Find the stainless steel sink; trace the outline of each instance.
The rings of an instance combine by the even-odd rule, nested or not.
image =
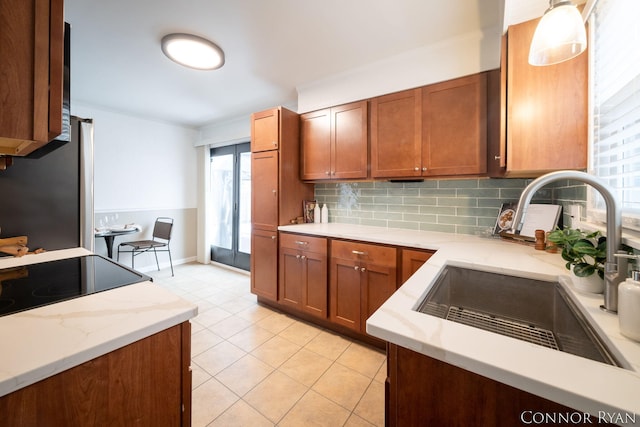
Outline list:
[[[570,298],[560,283],[506,275],[448,265],[444,268],[431,289],[416,310],[434,316],[583,357],[616,366],[629,368],[628,364],[615,357]]]

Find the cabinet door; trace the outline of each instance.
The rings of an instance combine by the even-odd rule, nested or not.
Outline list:
[[[362,101],[331,108],[331,178],[344,179],[367,178],[368,155],[367,132],[367,101]]]
[[[252,174],[252,184],[251,201],[252,221],[253,227],[261,229],[271,230],[275,231],[278,224],[278,204],[279,200],[278,181],[278,151],[272,150],[258,153],[252,153],[252,160],[251,164]]]
[[[434,253],[430,251],[424,251],[408,249],[402,249],[401,256],[401,281],[400,285],[408,280]]]
[[[279,302],[285,305],[300,309],[303,301],[304,279],[304,270],[305,258],[301,257],[300,251],[288,248],[280,247],[280,260],[278,280],[279,282]]]
[[[301,147],[301,179],[306,180],[322,180],[331,178],[331,118],[330,109],[321,110],[304,114],[300,116]]]
[[[362,333],[366,332],[366,320],[395,292],[397,287],[396,268],[392,267],[374,264],[368,264],[360,269],[363,279],[361,299],[362,311]]]
[[[255,229],[252,231],[251,252],[251,291],[255,294],[275,302],[277,298],[278,283],[277,279],[278,261],[278,252],[277,233],[273,231]]]
[[[371,174],[373,178],[385,177],[389,178],[398,177],[421,176],[421,103],[421,89],[414,89],[374,98],[371,102]]]
[[[422,136],[423,140],[422,161],[422,171],[425,176],[435,175],[440,176],[450,175],[483,174],[487,171],[486,121],[486,74],[482,73],[427,86],[423,88],[422,99]]]
[[[280,112],[278,108],[272,109],[252,114],[251,121],[251,151],[255,152],[278,149],[279,148],[280,116]]]
[[[360,286],[361,274],[360,269],[352,260],[348,260],[332,257],[330,268],[330,320],[335,323],[359,332],[361,329],[361,290]]]
[[[548,66],[532,66],[528,64],[528,51],[538,20],[534,20],[509,27],[507,38],[507,111],[506,115],[507,161],[507,174],[511,176],[535,176],[552,170],[565,169],[583,169],[587,168],[588,96],[588,56],[586,52],[568,61]]]
[[[310,252],[305,252],[302,256],[307,258],[302,259],[305,267],[303,271],[304,276],[303,281],[305,285],[304,300],[304,305],[303,309],[308,313],[318,317],[326,319],[328,312],[328,282],[327,278],[328,272],[327,257],[326,252],[322,254]]]
[[[0,97],[4,109],[0,115],[0,154],[19,155],[26,155],[58,136],[62,131],[63,73],[64,42],[63,0],[4,0],[0,5],[0,56],[3,60],[2,80],[0,78]]]

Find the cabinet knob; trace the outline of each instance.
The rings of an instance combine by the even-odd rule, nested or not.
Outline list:
[[[325,175],[330,175],[330,171],[325,171]]]
[[[277,146],[277,141],[274,141],[272,142],[273,146]]]
[[[367,269],[363,267],[359,270],[362,272],[365,272],[366,270]]]
[[[359,269],[359,267],[358,266],[354,266],[354,270],[358,271]]]
[[[421,169],[419,167],[415,167],[414,169],[415,171],[419,171]]]
[[[335,171],[331,171],[331,175],[335,175]]]
[[[427,171],[427,168],[426,167],[422,167],[422,171]]]
[[[274,235],[270,237],[272,238],[270,239],[275,240],[276,238],[276,236]]]
[[[306,258],[305,254],[304,256],[303,254],[300,258],[303,260],[307,259]]]
[[[277,190],[275,189],[273,189],[272,192],[274,195],[276,194]]]
[[[494,160],[500,160],[501,158],[501,156],[500,155],[496,155],[495,157],[494,155]]]
[[[299,255],[300,254],[296,255],[296,259],[300,259],[302,257]]]

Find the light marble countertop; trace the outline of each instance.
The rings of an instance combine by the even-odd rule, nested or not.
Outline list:
[[[593,421],[597,421],[596,417],[615,413],[630,414],[640,423],[640,343],[627,339],[619,333],[617,316],[600,310],[603,299],[602,295],[582,293],[574,288],[560,255],[537,251],[531,247],[487,237],[373,227],[345,224],[330,223],[281,226],[278,230],[434,250],[438,251],[367,320],[367,332],[376,337],[529,392],[594,415]],[[602,334],[613,353],[627,361],[632,370],[612,366],[420,313],[413,310],[426,294],[443,267],[448,264],[545,280],[560,279],[574,301],[578,302],[594,328]]]
[[[0,354],[0,396],[2,396],[171,327],[197,316],[197,306],[150,282],[146,281],[0,317],[0,340],[2,347]],[[14,258],[8,257],[0,258],[0,268],[7,268],[92,254],[82,247]]]

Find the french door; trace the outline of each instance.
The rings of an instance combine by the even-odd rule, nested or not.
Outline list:
[[[249,143],[235,145],[211,149],[211,210],[212,217],[211,260],[246,270],[250,270],[251,214],[251,156]]]

